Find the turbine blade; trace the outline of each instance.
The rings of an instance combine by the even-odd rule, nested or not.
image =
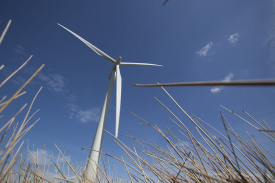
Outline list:
[[[120,72],[119,65],[116,65],[116,124],[115,135],[117,139],[118,134],[119,122],[120,114],[121,100],[121,96],[122,82],[122,78]]]
[[[145,65],[158,66],[163,66],[161,65],[154,64],[146,63],[135,63],[125,62],[121,62],[120,64],[121,66],[128,65]]]
[[[59,24],[57,25],[59,25],[71,33],[79,39],[93,50],[99,55],[105,58],[114,63],[116,62],[115,60],[99,49],[84,39],[73,32],[65,27]]]

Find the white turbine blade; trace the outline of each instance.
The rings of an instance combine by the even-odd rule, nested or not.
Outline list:
[[[120,114],[121,100],[121,96],[122,82],[122,78],[120,72],[119,65],[116,65],[116,122],[115,135],[117,139],[118,134],[119,122]]]
[[[99,49],[84,39],[73,32],[65,27],[59,24],[57,25],[59,25],[71,33],[83,42],[93,50],[99,55],[105,58],[114,63],[116,62],[115,60]]]
[[[154,64],[146,63],[135,63],[125,62],[121,62],[120,64],[121,66],[128,65],[145,65],[158,66],[163,66],[161,65]]]

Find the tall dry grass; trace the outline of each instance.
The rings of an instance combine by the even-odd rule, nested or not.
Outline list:
[[[274,152],[269,151],[268,148],[264,147],[257,138],[251,135],[247,131],[246,134],[250,140],[249,142],[236,133],[223,114],[221,112],[221,121],[224,125],[225,135],[201,119],[194,115],[187,114],[165,89],[162,87],[163,90],[177,106],[189,119],[195,126],[197,130],[197,134],[192,134],[180,119],[166,106],[162,102],[156,98],[157,101],[171,113],[177,121],[172,120],[178,127],[180,132],[184,138],[175,136],[169,128],[165,131],[156,126],[151,125],[151,124],[133,113],[144,122],[144,125],[156,130],[168,143],[167,149],[154,144],[149,144],[131,136],[127,136],[137,142],[140,146],[134,145],[134,149],[131,149],[117,138],[115,141],[125,152],[125,156],[131,164],[125,164],[133,171],[129,172],[127,169],[130,181],[154,182],[157,180],[161,182],[275,182]],[[261,133],[263,133],[274,147],[275,135],[265,121],[261,123],[257,121],[245,111],[244,112],[253,122],[260,126],[259,128],[227,108],[222,107],[233,115],[234,115],[253,127]],[[206,126],[216,131],[223,138],[217,138],[207,130]],[[206,145],[204,146],[199,140],[200,136]],[[145,172],[156,175],[152,178]],[[139,149],[142,154],[138,155],[136,149]],[[125,162],[122,158],[118,161]],[[232,142],[233,137],[236,142]]]
[[[154,126],[137,115],[133,113],[131,113],[143,121],[143,125],[157,131],[167,143],[167,147],[161,147],[156,144],[151,144],[136,138],[129,135],[127,136],[137,142],[129,147],[110,133],[105,131],[113,136],[116,143],[124,152],[124,156],[116,157],[101,151],[101,160],[98,166],[96,182],[113,182],[117,183],[126,182],[207,182],[211,183],[218,182],[275,182],[274,152],[272,152],[266,147],[255,137],[246,132],[247,140],[235,132],[233,128],[221,112],[221,122],[224,127],[224,134],[198,117],[192,114],[190,115],[177,103],[167,91],[162,87],[163,90],[175,104],[189,119],[196,127],[197,133],[193,134],[175,114],[157,98],[156,99],[176,120],[170,119],[177,127],[182,136],[176,136],[170,129],[164,130],[155,125]],[[48,160],[45,150],[43,155],[38,153],[33,146],[31,150],[28,146],[24,148],[22,138],[33,126],[39,119],[26,128],[27,124],[38,110],[33,115],[29,115],[33,103],[41,88],[35,96],[21,124],[17,123],[13,129],[12,134],[8,141],[0,152],[0,182],[16,182],[20,183],[35,182],[74,182],[92,182],[81,177],[85,167],[80,163],[73,164],[57,146],[55,145],[60,154],[56,159],[52,153]],[[221,107],[265,135],[266,139],[274,146],[275,136],[274,132],[265,121],[260,122],[254,119],[251,115],[244,111],[245,115],[250,118],[250,122],[227,108]],[[14,94],[7,100],[5,95],[0,102],[0,111],[1,115],[5,112],[4,109],[14,100],[24,94],[23,89],[44,66],[43,64],[24,85]],[[128,177],[122,179],[117,177],[117,171],[122,170],[117,167],[114,171],[110,172],[109,158],[116,159],[126,170]],[[0,144],[6,136],[7,132],[14,123],[16,117],[27,105],[26,103],[9,121],[4,124],[0,130],[1,135]],[[25,63],[0,84],[0,88],[29,61],[31,56]],[[210,129],[215,130],[222,138],[218,138],[208,131]],[[21,148],[24,150],[25,154],[18,154]],[[16,149],[14,149],[16,145],[20,146]],[[2,35],[0,40],[4,40]],[[83,147],[81,149],[90,149]],[[0,72],[3,67],[1,65]]]
[[[172,97],[163,87],[161,87],[175,104],[189,119],[195,126],[197,130],[197,134],[193,134],[173,112],[159,100],[155,98],[176,120],[169,119],[178,126],[179,131],[183,136],[179,137],[175,135],[168,127],[166,131],[151,124],[135,114],[130,112],[143,121],[143,125],[151,128],[160,134],[168,144],[166,148],[158,146],[157,144],[151,144],[136,138],[129,135],[127,137],[133,139],[136,143],[132,145],[132,149],[106,130],[106,132],[113,136],[114,140],[124,152],[124,157],[118,158],[102,152],[101,154],[111,157],[123,163],[130,179],[126,182],[221,182],[275,182],[275,178],[274,153],[269,150],[255,137],[246,132],[249,141],[236,133],[233,128],[221,112],[221,122],[224,127],[224,134],[193,114],[189,115]],[[253,121],[251,122],[222,106],[221,107],[257,130],[264,135],[271,145],[270,147],[274,146],[275,135],[273,130],[269,127],[265,121],[261,123],[254,119],[251,115],[244,111],[245,115]],[[215,131],[222,137],[218,138],[208,131],[211,129]],[[110,182],[107,177],[103,180],[98,180],[98,182]],[[99,171],[105,175],[108,173],[99,167]],[[199,141],[203,138],[203,142]]]
[[[9,120],[5,124],[2,120],[2,126],[0,130],[1,135],[0,142],[3,148],[0,152],[0,182],[15,182],[15,172],[12,170],[20,157],[22,157],[22,154],[18,154],[21,148],[25,141],[20,141],[24,136],[39,120],[38,118],[32,125],[27,126],[28,123],[32,118],[39,110],[30,115],[30,111],[35,100],[42,87],[41,87],[33,99],[29,107],[24,119],[20,125],[18,122],[15,124],[18,114],[22,112],[25,107],[26,109],[27,104],[23,105],[21,109]],[[22,91],[25,87],[38,73],[44,66],[43,64],[15,93],[7,99],[7,95],[3,97],[0,101],[0,118],[4,117],[5,108],[17,98],[27,93]],[[25,63],[12,73],[0,84],[0,88],[7,82],[9,81],[11,77],[17,73],[20,69],[26,65],[32,56],[25,62]],[[1,44],[8,29],[11,23],[11,19],[7,25],[0,38],[0,44]],[[12,129],[12,135],[9,137],[7,137],[7,132]],[[3,144],[3,139],[9,138],[6,144]],[[4,65],[0,65],[0,73],[4,66]],[[15,145],[20,145],[16,150]],[[13,129],[10,128],[13,124]]]

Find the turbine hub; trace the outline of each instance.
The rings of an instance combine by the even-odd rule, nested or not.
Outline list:
[[[115,65],[120,65],[121,61],[122,58],[120,56],[116,61]]]

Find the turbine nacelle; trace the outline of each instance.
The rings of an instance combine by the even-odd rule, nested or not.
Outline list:
[[[121,64],[121,59],[123,58],[119,57],[115,62],[110,74],[109,79],[111,79],[112,70],[116,70],[116,66]]]
[[[123,58],[120,57],[116,60],[115,65],[120,65],[121,63],[121,59]]]
[[[121,59],[123,58],[119,57],[114,64],[114,65],[109,76],[109,81],[111,78],[112,72],[113,70],[117,70],[116,67],[117,66],[119,66],[121,62]]]

